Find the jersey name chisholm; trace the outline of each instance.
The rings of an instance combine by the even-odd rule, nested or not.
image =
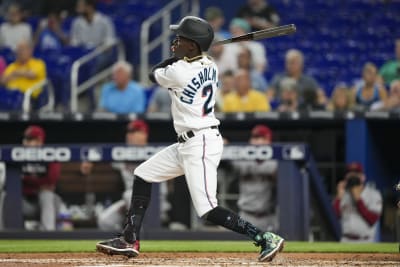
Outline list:
[[[180,98],[181,101],[188,104],[192,104],[193,103],[193,99],[198,89],[202,87],[202,86],[205,82],[210,81],[217,82],[217,72],[215,68],[208,67],[210,68],[205,68],[200,72],[199,72],[197,76],[193,78],[189,84],[185,87]]]

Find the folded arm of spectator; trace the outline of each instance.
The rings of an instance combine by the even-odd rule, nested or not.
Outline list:
[[[46,176],[42,177],[33,176],[25,175],[23,178],[25,181],[31,184],[35,184],[44,189],[54,189],[55,186],[58,178],[60,175],[61,169],[61,165],[58,163],[50,163],[48,167],[48,171]]]

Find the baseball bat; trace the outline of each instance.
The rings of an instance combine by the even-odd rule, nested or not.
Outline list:
[[[293,24],[290,24],[281,26],[275,27],[273,27],[268,29],[251,32],[247,34],[227,39],[215,42],[213,45],[220,45],[237,42],[253,40],[259,40],[269,38],[271,38],[284,35],[288,35],[293,33],[296,32],[296,26]]]

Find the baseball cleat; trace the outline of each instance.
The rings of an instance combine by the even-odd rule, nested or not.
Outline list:
[[[258,260],[262,262],[263,261],[272,261],[277,254],[277,253],[282,251],[284,246],[284,239],[277,235],[270,232],[264,232],[260,237],[260,241],[256,242],[256,246],[261,246],[261,249],[260,254]]]
[[[139,254],[140,246],[140,242],[141,241],[137,240],[132,244],[129,243],[124,240],[122,236],[117,238],[111,239],[103,241],[97,243],[96,246],[97,251],[101,252],[108,255],[121,255],[125,256],[129,258],[133,257],[137,257]]]

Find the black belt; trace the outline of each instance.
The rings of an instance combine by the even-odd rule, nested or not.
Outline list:
[[[189,139],[195,136],[194,132],[191,130],[186,132],[185,132],[181,134],[177,137],[177,141],[180,143],[184,143],[185,142]],[[214,129],[218,129],[218,126],[212,126],[209,128]]]

